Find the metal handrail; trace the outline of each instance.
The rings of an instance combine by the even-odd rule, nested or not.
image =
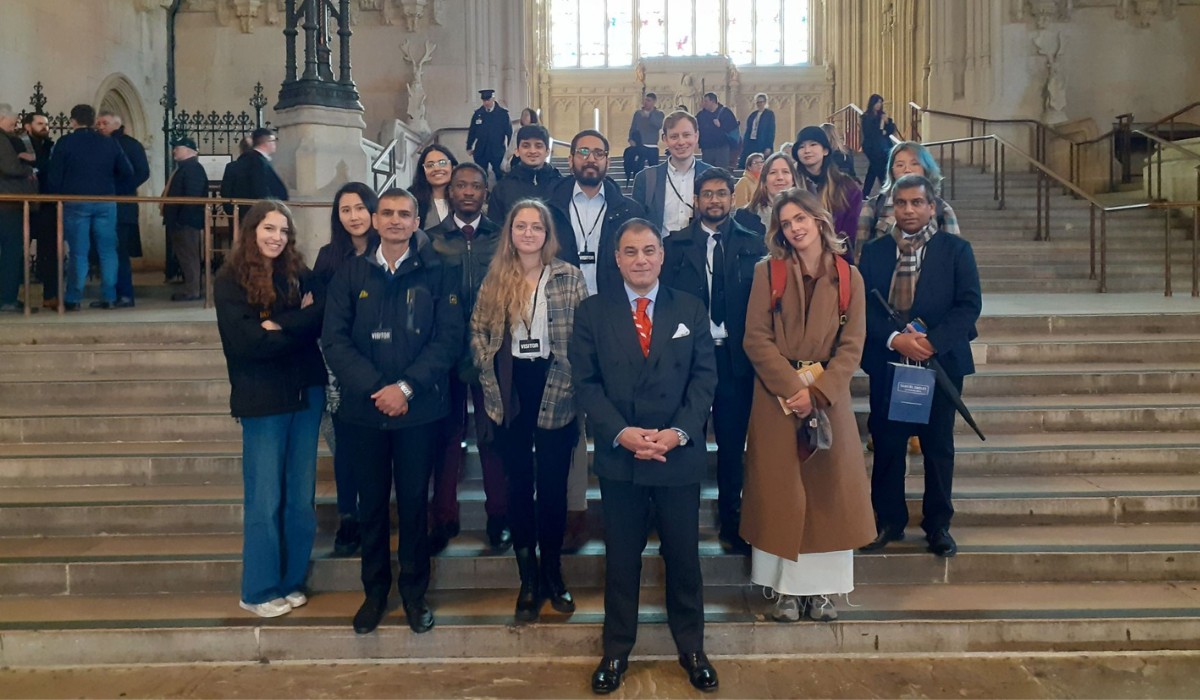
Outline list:
[[[1131,132],[1144,137],[1151,142],[1159,146],[1157,166],[1157,197],[1158,201],[1163,201],[1162,186],[1163,180],[1162,176],[1163,148],[1168,148],[1186,155],[1192,159],[1198,161],[1196,168],[1198,172],[1197,183],[1197,196],[1200,200],[1200,153],[1186,149],[1177,144],[1141,130],[1134,130]],[[1156,183],[1154,179],[1156,170],[1148,165],[1147,170],[1147,178],[1146,189],[1148,195],[1152,192]]]
[[[380,194],[391,188],[397,180],[396,148],[400,140],[393,138],[388,145],[384,147],[382,153],[370,166],[374,181],[376,194]],[[383,184],[379,184],[380,176],[384,177]]]
[[[848,103],[847,105],[837,110],[829,115],[827,121],[836,126],[839,117],[842,121],[842,131],[846,147],[853,152],[861,151],[861,142],[862,138],[861,121],[864,111],[854,103]],[[894,145],[901,143],[904,139],[892,134],[888,137]]]
[[[56,216],[57,294],[58,303],[57,312],[62,316],[65,312],[65,287],[63,259],[65,251],[64,240],[64,203],[161,204],[203,206],[205,210],[205,222],[202,242],[204,253],[204,308],[212,308],[213,302],[212,257],[214,252],[229,252],[223,249],[219,250],[213,248],[213,222],[216,217],[229,218],[231,222],[231,236],[233,244],[237,242],[240,211],[238,206],[250,206],[261,200],[226,198],[147,196],[37,195],[0,194],[0,203],[11,202],[23,204],[23,224],[22,256],[24,272],[24,314],[27,318],[32,312],[32,289],[29,259],[32,238],[30,224],[31,204],[56,204]],[[290,201],[286,204],[291,208],[332,207],[332,202],[314,201]],[[231,204],[233,213],[228,217],[223,213],[216,215],[213,208]]]

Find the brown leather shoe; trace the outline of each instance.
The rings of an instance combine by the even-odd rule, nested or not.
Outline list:
[[[42,302],[42,307],[48,309],[57,309],[58,305],[58,301],[55,297],[54,299],[47,299]]]

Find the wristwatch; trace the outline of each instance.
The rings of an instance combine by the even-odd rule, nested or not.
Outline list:
[[[676,433],[679,439],[679,446],[686,446],[689,441],[687,434],[683,431],[677,428],[672,428]]]
[[[414,395],[414,392],[410,385],[405,381],[402,380],[398,382],[397,381],[397,385],[405,395],[407,401],[411,401]]]

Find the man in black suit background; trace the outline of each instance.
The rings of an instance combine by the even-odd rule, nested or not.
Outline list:
[[[708,311],[715,349],[718,380],[712,417],[718,456],[718,507],[720,524],[719,539],[726,551],[749,555],[750,547],[739,535],[744,453],[753,394],[754,371],[742,347],[747,309],[756,263],[768,255],[764,238],[735,223],[731,215],[735,178],[724,168],[715,167],[696,175],[694,188],[696,217],[688,228],[670,233],[665,242],[665,259],[661,283],[700,298]]]
[[[870,375],[870,430],[874,443],[872,498],[879,536],[862,551],[875,551],[903,538],[908,518],[904,485],[907,443],[911,434],[919,436],[924,459],[925,483],[922,525],[930,552],[945,557],[955,556],[957,547],[948,530],[953,513],[952,494],[955,408],[940,389],[934,393],[929,421],[924,425],[888,419],[894,371],[892,364],[906,359],[922,363],[935,355],[960,393],[964,377],[975,372],[970,343],[977,335],[975,324],[981,312],[981,287],[971,245],[961,237],[940,230],[935,215],[937,201],[932,183],[921,175],[905,175],[893,187],[896,222],[891,234],[865,244],[859,266],[866,288],[888,295],[889,303],[908,321],[920,318],[928,332],[916,332],[910,323],[905,333],[898,333],[883,305],[871,300],[867,305],[867,337],[861,366]]]
[[[690,682],[700,690],[715,690],[718,676],[703,651],[703,596],[698,544],[700,484],[706,473],[704,427],[713,399],[717,378],[708,314],[700,300],[659,285],[663,256],[662,234],[648,221],[635,218],[617,233],[615,258],[624,282],[622,289],[589,297],[578,306],[569,353],[578,404],[585,413],[595,442],[594,469],[600,482],[605,528],[606,559],[604,657],[592,677],[592,692],[606,695],[619,687],[636,639],[642,556],[647,541],[650,509],[652,503],[669,583],[666,592],[668,623]]]
[[[286,187],[276,172],[271,162],[277,146],[275,133],[266,128],[260,128],[251,133],[253,148],[226,167],[221,187],[221,197],[228,198],[252,200],[273,199],[284,201],[288,200],[288,192]],[[250,205],[240,205],[240,214],[244,216]]]

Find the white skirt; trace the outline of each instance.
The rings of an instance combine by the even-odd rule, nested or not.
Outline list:
[[[827,595],[844,595],[853,591],[853,550],[821,553],[800,554],[797,561],[789,561],[753,547],[752,556],[752,583],[772,589],[780,594],[798,596]]]

